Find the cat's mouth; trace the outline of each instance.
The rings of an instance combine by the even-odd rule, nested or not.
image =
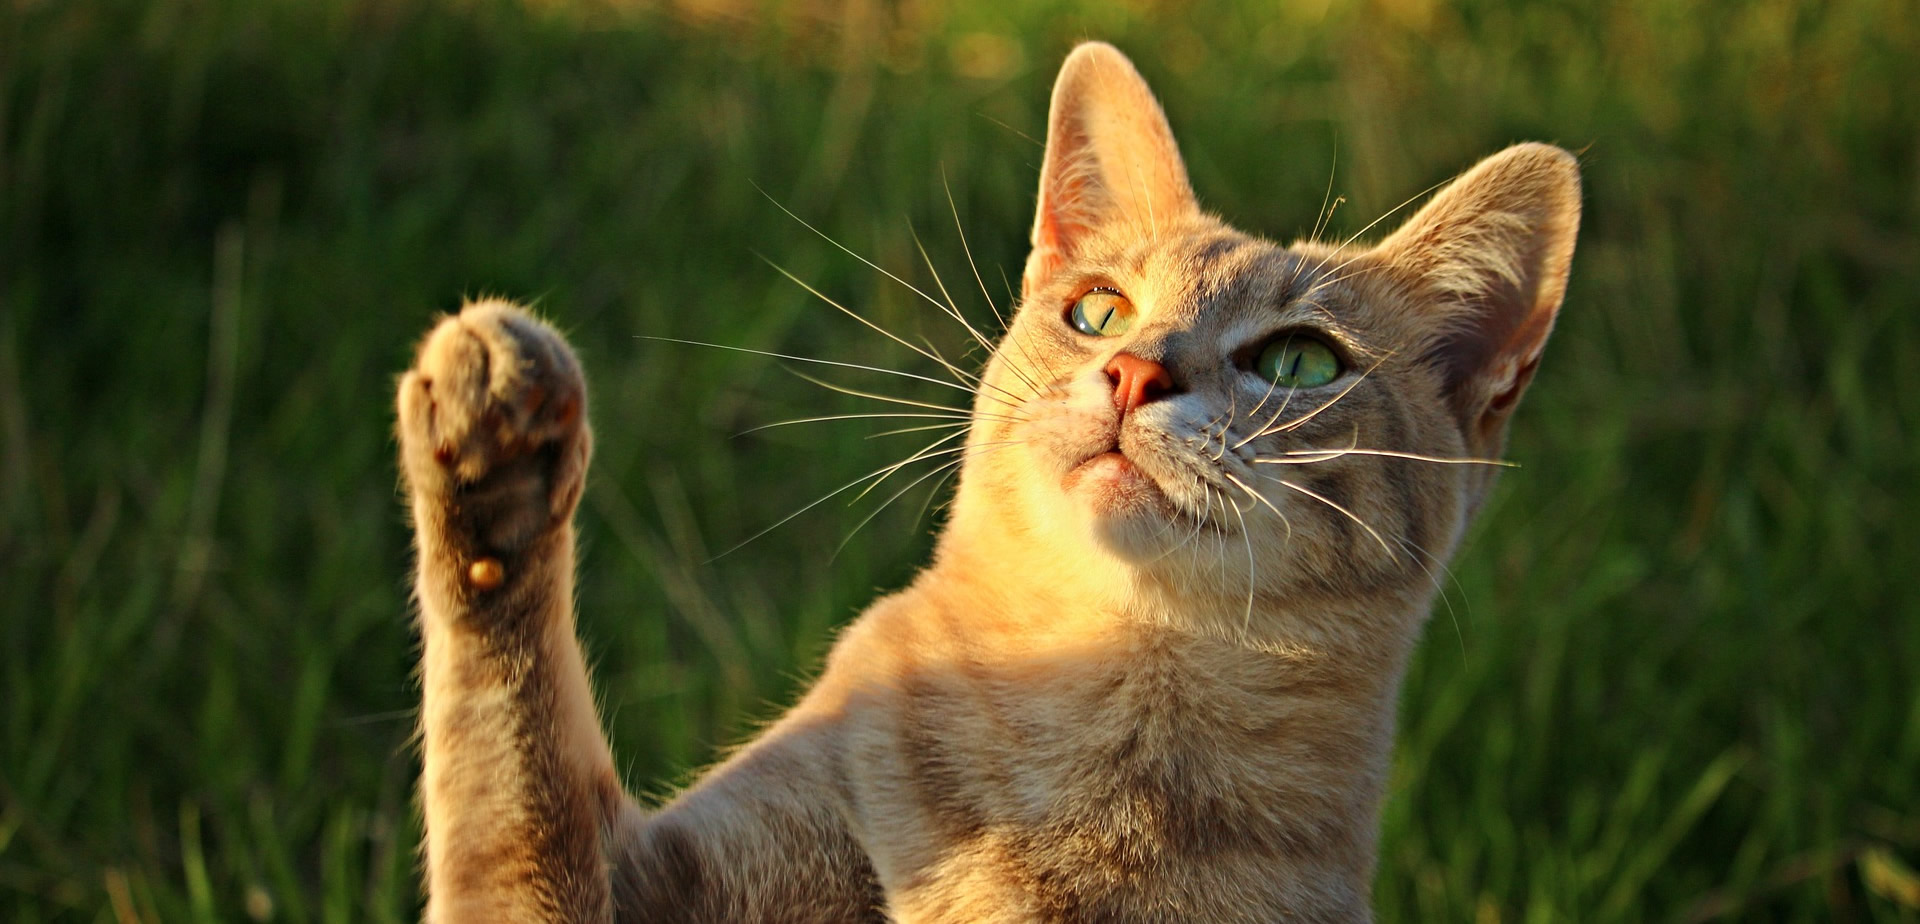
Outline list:
[[[1116,446],[1093,454],[1083,459],[1074,466],[1068,477],[1073,478],[1089,470],[1098,471],[1111,471],[1115,476],[1134,477],[1142,478],[1151,483],[1152,479],[1140,470],[1133,460]]]
[[[1163,513],[1171,513],[1171,502],[1155,477],[1123,449],[1117,438],[1110,441],[1107,446],[1094,450],[1069,467],[1061,485],[1069,493],[1083,496],[1101,513],[1117,513],[1144,507],[1155,509]]]

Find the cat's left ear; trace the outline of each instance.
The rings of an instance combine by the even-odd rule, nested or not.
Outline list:
[[[1087,42],[1075,47],[1064,63],[1054,88],[1030,255],[1023,276],[1023,295],[1031,293],[1096,237],[1111,232],[1146,235],[1199,212],[1185,168],[1163,111],[1144,80],[1123,53],[1104,42]]]
[[[1497,451],[1505,421],[1533,376],[1565,292],[1581,214],[1581,185],[1575,156],[1550,144],[1518,144],[1486,159],[1455,180],[1375,250],[1424,303],[1445,314],[1430,357],[1446,372],[1450,394],[1470,437],[1485,451]]]

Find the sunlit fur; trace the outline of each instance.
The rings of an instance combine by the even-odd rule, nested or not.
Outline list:
[[[579,371],[558,333],[501,303],[472,306],[430,335],[400,394],[402,456],[419,534],[429,915],[441,920],[1366,921],[1377,819],[1401,674],[1453,549],[1489,485],[1512,407],[1533,373],[1564,290],[1580,208],[1576,163],[1557,147],[1518,145],[1466,173],[1379,245],[1307,242],[1286,248],[1232,230],[1198,208],[1164,116],[1130,63],[1109,45],[1087,44],[1068,57],[1054,94],[1033,242],[1020,305],[983,373],[949,370],[974,397],[957,492],[931,564],[906,588],[876,602],[841,634],[817,683],[788,714],[667,805],[649,810],[620,795],[572,631],[570,529],[589,443]],[[1286,333],[1323,339],[1344,359],[1344,374],[1314,389],[1281,389],[1252,372],[1260,347]],[[1121,292],[1139,312],[1122,336],[1090,337],[1068,323],[1071,303],[1095,285]],[[1120,352],[1165,367],[1172,388],[1128,409],[1106,369]],[[478,588],[462,578],[480,555],[503,561],[504,587]]]

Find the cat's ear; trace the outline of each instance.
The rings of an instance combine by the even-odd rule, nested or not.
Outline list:
[[[1456,179],[1375,250],[1426,304],[1443,313],[1434,320],[1443,326],[1431,356],[1445,370],[1453,400],[1473,438],[1496,445],[1507,417],[1533,376],[1565,291],[1581,213],[1581,189],[1577,161],[1570,153],[1548,144],[1518,144],[1486,159]]]
[[[1181,158],[1165,116],[1150,89],[1128,59],[1110,44],[1090,42],[1077,46],[1064,62],[1053,91],[1031,251],[1023,277],[1023,294],[1034,291],[1095,234],[1123,225],[1147,233],[1199,211]]]

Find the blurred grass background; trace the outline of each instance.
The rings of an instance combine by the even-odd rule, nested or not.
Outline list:
[[[917,444],[857,422],[734,434],[784,417],[862,409],[757,357],[636,339],[675,337],[929,371],[786,280],[761,255],[894,328],[964,353],[955,325],[782,214],[774,199],[881,265],[925,287],[915,234],[971,316],[992,317],[967,272],[957,218],[998,302],[1022,263],[1051,75],[1074,40],[1103,37],[1127,49],[1163,96],[1204,203],[1243,227],[1287,238],[1311,229],[1331,172],[1343,234],[1512,140],[1546,139],[1583,151],[1589,201],[1572,287],[1546,366],[1514,426],[1509,472],[1462,556],[1408,683],[1377,891],[1380,921],[1920,920],[1920,489],[1911,444],[1920,431],[1920,24],[1910,0],[1306,1],[1291,4],[831,2],[779,6],[721,0],[655,6],[490,0],[6,0],[0,20],[0,911],[5,920],[402,920],[417,914],[407,533],[391,464],[390,385],[432,316],[482,292],[531,300],[572,334],[592,377],[600,449],[582,519],[581,611],[617,753],[638,789],[682,778],[792,695],[841,622],[921,560],[936,516],[915,491],[829,556],[879,499],[824,505],[713,563],[709,557]]]

